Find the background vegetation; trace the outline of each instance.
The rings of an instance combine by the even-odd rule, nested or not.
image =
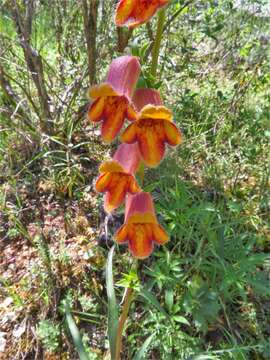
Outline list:
[[[116,29],[113,23],[114,2],[93,0],[50,0],[2,0],[0,7],[0,253],[1,268],[0,287],[0,359],[78,359],[70,333],[70,314],[80,330],[90,359],[105,359],[108,349],[106,330],[106,299],[104,263],[112,243],[112,234],[122,221],[122,211],[108,218],[102,210],[101,199],[94,191],[93,182],[97,175],[98,163],[109,154],[114,146],[106,146],[100,142],[98,130],[84,120],[88,105],[87,90],[90,83],[103,81],[111,59],[123,53],[140,56],[143,66],[141,84],[155,85],[164,95],[164,103],[174,109],[175,120],[185,134],[184,143],[169,155],[158,170],[147,170],[145,190],[153,191],[161,222],[171,234],[171,240],[166,248],[161,248],[139,266],[140,279],[154,293],[162,307],[139,296],[132,308],[125,338],[125,359],[131,359],[146,339],[145,359],[237,359],[270,359],[270,346],[269,165],[269,147],[270,127],[269,14],[266,1],[260,0],[241,1],[219,0],[172,1],[168,10],[159,69],[161,82],[152,84],[148,74],[149,58],[156,20],[131,32]],[[125,247],[120,247],[115,258],[117,297],[121,299],[124,283],[134,275],[130,270],[130,258]]]

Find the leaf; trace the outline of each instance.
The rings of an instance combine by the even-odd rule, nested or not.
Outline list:
[[[144,342],[140,349],[139,350],[135,355],[133,359],[134,360],[139,360],[143,359],[148,347],[149,347],[150,344],[152,340],[155,335],[155,333],[154,333],[148,337]]]
[[[148,184],[144,186],[144,191],[147,192],[151,192],[153,191],[158,187],[159,183],[160,182],[155,182]]]
[[[166,311],[163,308],[160,304],[157,299],[151,292],[144,288],[141,288],[139,294],[150,302],[151,304],[171,321],[170,317]]]
[[[166,290],[165,291],[165,303],[168,310],[171,311],[173,305],[174,299],[174,294],[173,289],[168,289]]]
[[[79,357],[80,360],[89,360],[89,358],[84,347],[80,333],[76,324],[71,314],[70,308],[68,304],[66,302],[65,307],[65,311],[67,324],[71,335],[73,340],[74,345],[78,353]]]
[[[176,323],[177,322],[190,326],[190,323],[189,322],[185,317],[176,315],[176,316],[173,317],[173,319]]]
[[[262,272],[257,273],[253,278],[249,279],[249,283],[253,288],[253,289],[257,294],[262,296],[269,297],[270,295],[270,282],[267,273],[262,271]]]
[[[106,285],[108,301],[108,332],[110,347],[111,358],[113,359],[115,358],[116,340],[118,324],[118,307],[117,303],[114,289],[113,276],[113,267],[112,265],[114,249],[114,245],[110,250],[108,256],[106,267]]]
[[[198,356],[188,358],[187,360],[219,360],[219,358],[213,355],[196,355]]]
[[[183,306],[186,312],[192,315],[194,321],[197,328],[204,332],[206,332],[208,328],[208,324],[214,321],[217,317],[220,306],[218,299],[217,294],[209,289],[208,285],[198,276],[195,276],[190,284],[187,292],[184,297]]]

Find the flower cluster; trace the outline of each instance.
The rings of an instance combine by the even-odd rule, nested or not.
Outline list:
[[[95,185],[97,191],[104,194],[104,207],[107,212],[112,212],[125,202],[125,222],[115,234],[115,239],[119,244],[128,243],[131,253],[137,258],[141,259],[147,257],[152,253],[154,244],[162,245],[170,239],[164,229],[158,224],[152,198],[150,193],[143,192],[136,180],[136,174],[141,166],[156,167],[161,162],[165,155],[166,145],[175,146],[181,143],[181,133],[174,123],[172,112],[164,106],[157,90],[146,88],[135,89],[140,73],[140,64],[137,58],[133,56],[121,56],[111,62],[106,81],[98,86],[91,87],[88,94],[93,101],[88,109],[88,119],[93,122],[101,122],[101,135],[105,143],[111,143],[121,131],[119,138],[121,143],[111,160],[103,162],[99,169],[100,174]],[[133,0],[120,0],[116,10],[116,25],[123,26],[135,27],[149,20],[159,8],[167,4],[169,0]],[[131,122],[125,127],[125,119]]]
[[[162,101],[158,92],[153,89],[138,89],[134,91],[140,72],[140,65],[137,58],[132,56],[122,56],[112,61],[109,70],[106,82],[98,86],[92,87],[89,92],[90,97],[94,100],[88,110],[88,119],[93,122],[102,122],[101,135],[104,141],[108,143],[115,139],[123,127],[126,119],[131,122],[123,131],[120,136],[121,143],[111,160],[102,163],[99,170],[100,174],[96,182],[96,191],[105,193],[104,206],[106,211],[111,212],[126,202],[124,225],[117,231],[115,238],[118,243],[128,242],[130,250],[135,257],[144,258],[150,255],[153,249],[153,244],[163,244],[168,241],[168,236],[164,230],[157,221],[151,195],[142,191],[136,180],[136,174],[141,164],[151,167],[156,167],[164,157],[166,142],[171,146],[177,146],[181,141],[181,133],[173,122],[171,111],[162,105]]]

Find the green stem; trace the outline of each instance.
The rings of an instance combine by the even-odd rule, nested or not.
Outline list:
[[[156,35],[154,45],[152,52],[152,56],[151,71],[150,71],[152,76],[155,78],[156,76],[157,71],[159,54],[162,37],[164,24],[165,22],[165,8],[163,8],[159,11],[158,15],[158,19]]]
[[[130,307],[131,304],[133,299],[134,289],[129,287],[128,286],[126,293],[123,306],[121,315],[119,319],[117,332],[115,350],[115,360],[119,360],[121,359],[122,341],[123,332],[126,320],[127,320]],[[137,271],[138,266],[138,262],[136,258],[133,263],[132,267]]]

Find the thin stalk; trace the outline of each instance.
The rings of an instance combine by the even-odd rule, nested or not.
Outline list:
[[[157,73],[158,61],[160,48],[165,20],[165,8],[161,8],[163,9],[159,10],[158,17],[157,29],[156,34],[154,45],[152,52],[152,56],[151,71],[150,71],[152,76],[155,78]]]
[[[128,286],[125,296],[121,315],[119,319],[117,332],[115,350],[115,360],[119,360],[121,359],[122,341],[123,332],[126,321],[127,320],[130,307],[131,303],[133,299],[134,289]],[[132,266],[132,267],[137,273],[138,263],[137,259],[134,259]]]
[[[122,347],[122,339],[124,327],[126,321],[128,316],[129,310],[132,300],[133,291],[135,291],[131,288],[128,288],[126,294],[124,301],[122,312],[121,316],[120,317],[118,327],[116,341],[116,355],[115,360],[120,360],[120,356]]]

